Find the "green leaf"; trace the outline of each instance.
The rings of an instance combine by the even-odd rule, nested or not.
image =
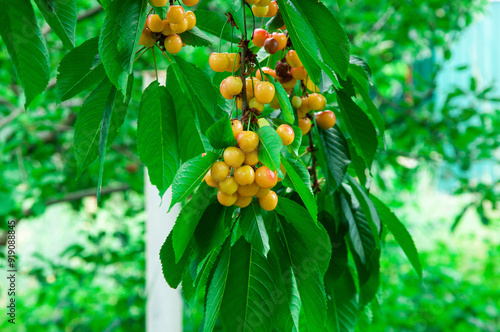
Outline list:
[[[206,34],[201,30],[197,27],[195,27],[190,30],[180,34],[179,35],[184,43],[191,46],[198,47],[204,46],[208,46],[212,45],[212,42]]]
[[[242,34],[243,34],[247,27],[245,26],[244,21],[245,11],[245,7],[246,3],[242,1],[237,0],[235,1],[231,1],[231,8],[230,13],[231,13],[236,24]]]
[[[192,238],[198,224],[208,206],[213,202],[214,189],[203,183],[193,196],[185,205],[180,212],[177,218],[174,226],[172,230],[172,241],[176,259],[175,262],[179,262],[187,248]]]
[[[223,14],[215,11],[198,10],[194,11],[197,19],[196,27],[204,32],[209,34],[218,38],[221,37],[221,32],[224,26],[225,25],[224,30],[222,34],[222,39],[229,42],[233,41],[234,42],[238,41],[238,37],[232,35],[231,30],[230,24],[225,24],[227,22],[227,17]]]
[[[33,8],[29,0],[20,0],[16,1],[6,0],[0,0],[0,34],[9,54],[19,79],[23,87],[26,97],[25,109],[27,108],[36,96],[43,92],[47,86],[50,78],[50,68],[49,55],[44,37],[37,22]]]
[[[98,87],[92,92],[88,96],[78,114],[75,126],[74,142],[77,165],[77,177],[96,160],[99,155],[99,145],[103,122],[104,111],[113,86],[108,79],[104,79]],[[111,118],[109,124],[107,139],[107,148],[111,145],[118,134],[119,129],[123,123],[125,118],[128,104],[128,99],[124,100],[120,93],[119,97],[114,99],[114,103],[112,106]]]
[[[99,53],[108,77],[118,90],[122,91],[126,90],[128,77],[132,70],[135,53],[146,19],[147,0],[127,0],[115,1],[110,2],[106,11],[106,15],[99,39]]]
[[[184,200],[199,186],[207,172],[209,171],[212,165],[219,157],[219,156],[212,152],[208,152],[204,157],[200,155],[184,163],[177,172],[172,185],[172,200],[169,209],[170,210],[175,204]]]
[[[270,126],[262,126],[257,132],[260,142],[258,149],[258,157],[261,163],[268,167],[272,171],[276,171],[280,166],[280,153],[283,147],[282,141],[280,137],[276,131]]]
[[[166,16],[168,9],[166,6],[160,7],[153,6],[151,3],[151,1],[149,1],[149,4],[154,8],[154,12],[159,15],[159,16],[162,20],[166,19]]]
[[[304,174],[304,170],[297,172],[295,167],[300,168],[305,167],[300,163],[295,163],[292,165],[288,160],[283,157],[282,160],[283,165],[286,169],[287,175],[293,185],[293,188],[299,195],[310,214],[315,223],[317,223],[317,219],[318,209],[317,204],[312,191],[311,187],[306,184],[299,174]]]
[[[347,171],[347,169],[350,163],[350,157],[347,142],[339,127],[337,125],[327,130],[322,130],[318,129],[319,144],[318,149],[320,155],[319,159],[321,167],[325,176],[329,189],[335,191],[341,184]]]
[[[35,2],[44,17],[46,21],[61,40],[66,48],[70,49],[74,49],[75,31],[77,20],[77,10],[75,1],[61,0],[35,0]]]
[[[352,275],[349,269],[345,269],[338,279],[334,279],[330,276],[333,272],[328,271],[325,277],[325,283],[327,287],[327,292],[330,297],[328,301],[328,322],[326,325],[328,331],[336,332],[341,331],[354,331],[357,324],[357,320],[359,308],[357,289]]]
[[[311,177],[309,172],[301,160],[297,157],[293,155],[289,155],[285,157],[300,178],[301,180],[307,188],[311,188]],[[295,188],[295,186],[291,180],[290,181],[290,177],[285,177],[282,184],[291,188]]]
[[[256,199],[254,199],[251,204],[247,207],[242,209],[240,218],[239,223],[240,228],[245,238],[252,246],[256,250],[263,256],[267,257],[269,250],[270,250],[269,239],[267,232],[261,212],[261,209]]]
[[[375,196],[370,194],[370,198],[375,206],[382,221],[393,235],[395,239],[401,247],[408,258],[414,269],[420,278],[422,278],[422,269],[417,249],[409,232],[393,212],[381,201]]]
[[[302,131],[299,126],[291,126],[294,132],[295,136],[294,141],[289,145],[288,149],[290,152],[290,150],[294,152],[297,156],[298,155],[300,147],[302,143],[303,136]]]
[[[102,81],[106,75],[98,52],[98,37],[95,37],[84,42],[84,43],[67,53],[61,61],[58,68],[58,73],[56,84],[56,93],[59,101],[64,101],[69,99],[81,92],[89,88]]]
[[[358,155],[355,147],[353,143],[351,138],[348,138],[347,140],[349,151],[349,155],[351,160],[351,164],[350,164],[352,168],[356,173],[357,177],[362,185],[366,185],[367,177],[366,171],[367,169],[364,160]]]
[[[275,31],[282,27],[285,23],[284,22],[280,11],[277,11],[279,12],[266,23],[266,30],[269,32]]]
[[[257,251],[248,243],[245,240],[241,239],[234,244],[231,250],[230,264],[228,269],[227,280],[223,294],[222,302],[220,308],[220,317],[225,331],[272,331],[273,325],[273,310],[275,307],[275,300],[276,288],[275,281],[276,271],[274,267],[270,265],[266,258]]]
[[[349,74],[356,89],[361,96],[367,108],[367,114],[370,118],[379,131],[379,135],[383,135],[385,130],[385,126],[384,121],[381,114],[375,106],[369,94],[369,88],[370,84],[369,79],[366,73],[364,68],[360,65],[352,64],[352,62],[349,66]]]
[[[154,81],[145,90],[142,95],[139,112],[137,131],[137,150],[140,158],[147,168],[151,183],[157,187],[161,198],[170,186],[179,167],[180,161],[177,134],[176,117],[173,99],[166,88],[159,85],[158,81]]]
[[[353,143],[359,156],[362,157],[365,162],[367,168],[369,169],[374,158],[378,145],[377,136],[375,128],[370,120],[367,116],[354,102],[351,98],[341,91],[337,91],[339,105],[342,111],[342,119],[351,137]]]
[[[190,249],[185,251],[182,256],[180,260],[176,261],[173,246],[172,237],[173,231],[171,231],[161,248],[159,256],[161,262],[163,275],[169,286],[173,288],[177,288],[180,283],[185,269],[188,262],[188,259],[191,253]]]
[[[280,106],[282,112],[284,117],[284,120],[290,124],[293,124],[295,120],[293,109],[290,100],[287,93],[281,83],[275,81],[272,76],[266,74],[266,76],[269,80],[275,87],[276,93]]]
[[[234,146],[236,143],[236,141],[233,134],[231,122],[228,116],[226,114],[225,116],[209,127],[206,133],[206,136],[210,142],[211,146],[215,149],[224,149],[229,146]]]

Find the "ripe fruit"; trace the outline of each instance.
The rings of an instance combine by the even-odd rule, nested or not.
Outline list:
[[[237,140],[239,146],[242,151],[246,152],[250,152],[254,150],[258,147],[259,143],[259,138],[257,134],[251,131],[243,131],[238,135]]]
[[[175,33],[182,33],[186,31],[188,27],[189,24],[187,19],[185,18],[179,23],[171,23],[170,26],[171,30]]]
[[[293,96],[292,99],[291,103],[293,107],[297,109],[297,108],[301,107],[302,103],[302,99],[298,96]]]
[[[212,69],[213,70],[217,72],[224,72],[226,69],[229,63],[229,59],[228,58],[227,53],[212,53],[209,58],[209,64]]]
[[[249,4],[254,5],[258,3],[259,3],[260,0],[244,0]]]
[[[268,67],[263,67],[261,73],[261,70],[257,70],[256,74],[256,78],[261,81],[267,80],[268,79],[264,76],[263,78],[262,72],[271,76],[275,79],[277,79],[278,78],[276,74],[275,70],[272,69]]]
[[[295,135],[293,130],[290,126],[286,124],[282,124],[277,128],[277,132],[279,135],[282,141],[285,146],[289,145],[294,141]]]
[[[256,195],[259,189],[259,186],[254,182],[252,183],[247,185],[241,186],[239,186],[238,191],[238,195],[243,196],[251,196],[249,197]]]
[[[254,195],[258,198],[262,198],[268,195],[270,191],[270,189],[262,188],[259,187],[259,189],[257,193]]]
[[[260,80],[255,77],[251,78],[252,77],[247,77],[246,80],[246,86],[247,100],[248,100],[254,97],[254,91],[256,84],[260,82]]]
[[[218,182],[225,180],[229,175],[230,171],[229,167],[226,163],[221,161],[217,161],[212,165],[211,170],[211,175],[214,180]]]
[[[265,43],[265,41],[269,38],[269,34],[266,30],[262,29],[255,29],[253,34],[252,41],[255,46],[259,47],[263,47]]]
[[[271,0],[261,0],[255,5],[261,7],[268,6],[271,2]]]
[[[326,130],[334,126],[336,121],[336,119],[335,114],[331,111],[322,111],[324,112],[317,113],[316,116],[316,122],[319,128]]]
[[[254,16],[259,17],[266,17],[267,14],[269,10],[269,7],[267,6],[262,7],[254,5],[253,7],[252,5],[252,11],[254,15]]]
[[[157,7],[162,7],[166,5],[168,1],[166,0],[150,0],[151,5]]]
[[[277,41],[279,46],[278,50],[282,50],[286,47],[287,43],[287,36],[283,33],[273,33],[272,37]]]
[[[242,90],[243,85],[240,77],[230,76],[225,79],[225,85],[226,89],[230,94],[235,95],[239,94]]]
[[[274,54],[279,51],[280,47],[280,45],[278,41],[274,38],[267,38],[264,43],[263,45],[267,53],[272,54]]]
[[[236,201],[238,196],[237,195],[237,194],[228,195],[219,190],[217,194],[217,198],[220,204],[224,206],[229,206],[233,205]]]
[[[183,3],[187,6],[192,6],[196,5],[199,1],[200,0],[182,0]]]
[[[323,95],[316,93],[314,93],[310,95],[308,99],[310,108],[315,111],[322,111],[326,106],[326,99]]]
[[[167,51],[168,52],[172,54],[176,54],[180,52],[183,46],[182,39],[176,34],[169,36],[165,38],[164,45]]]
[[[255,166],[259,161],[258,156],[258,152],[257,150],[253,150],[253,151],[246,153],[245,154],[245,159],[244,164],[252,166]]]
[[[255,173],[255,181],[259,186],[260,187],[266,189],[274,187],[277,183],[277,172],[272,172],[269,168],[265,166],[260,166]]]
[[[231,120],[231,124],[234,138],[237,139],[238,135],[243,131],[243,127],[242,122],[236,119],[232,119],[234,120]]]
[[[299,126],[302,131],[303,135],[305,135],[310,131],[311,127],[311,122],[309,118],[301,118],[303,119],[299,119]]]
[[[237,183],[242,186],[250,184],[254,182],[255,178],[255,173],[252,167],[247,165],[237,168],[234,173],[234,177]]]
[[[188,30],[190,30],[196,26],[196,18],[195,14],[191,11],[189,11],[185,13],[185,17],[188,23],[187,31]]]
[[[184,20],[185,16],[185,12],[183,7],[178,5],[174,5],[169,7],[166,17],[168,21],[172,24],[178,24],[182,22]]]
[[[229,61],[226,71],[231,72],[233,72],[233,68],[234,66],[234,71],[236,71],[240,68],[241,64],[241,54],[239,53],[231,53],[229,54],[228,55],[228,59]],[[235,62],[236,60],[236,64]]]
[[[301,67],[303,66],[295,50],[291,50],[287,53],[286,58],[288,63],[292,68]]]
[[[238,186],[239,187],[234,178],[234,177],[229,176],[231,177],[228,177],[224,180],[219,183],[219,190],[228,195],[232,195],[233,194],[238,190]]]
[[[271,1],[269,5],[269,9],[267,14],[266,17],[274,17],[277,13],[279,8],[278,7],[277,1]]]
[[[210,187],[216,188],[218,187],[218,183],[213,179],[211,175],[211,171],[209,170],[207,174],[205,175],[204,180]]]
[[[319,92],[319,88],[315,85],[309,77],[309,76],[305,79],[304,84],[306,85],[307,89],[313,92]]]
[[[235,97],[232,94],[227,91],[226,84],[226,79],[224,79],[221,83],[220,88],[220,92],[222,96],[226,99],[232,99]]]
[[[155,45],[156,41],[157,40],[153,39],[151,31],[147,29],[143,29],[143,30],[140,37],[139,44],[140,45],[147,47],[152,47]]]
[[[278,203],[278,198],[277,194],[273,191],[270,191],[265,197],[261,198],[259,198],[259,203],[262,209],[263,209],[267,211],[271,211],[275,209]]]
[[[308,76],[307,72],[304,67],[297,67],[291,69],[291,73],[294,78],[298,80],[306,80]]]
[[[238,195],[238,197],[235,203],[233,204],[241,208],[244,208],[251,204],[253,197],[251,196],[242,196]]]
[[[149,29],[153,32],[160,32],[164,29],[165,25],[164,21],[159,17],[160,16],[156,14],[154,15],[149,15],[146,21],[146,24]]]
[[[242,150],[236,147],[229,147],[225,149],[223,156],[224,161],[227,165],[231,167],[236,168],[240,167],[243,163],[245,159],[245,155]]]
[[[272,101],[274,97],[275,93],[275,88],[273,84],[268,82],[260,82],[255,85],[255,99],[259,102],[263,104],[266,104]]]
[[[249,100],[248,105],[251,109],[257,109],[259,113],[263,112],[265,105],[261,103],[258,102],[256,98],[253,98]]]
[[[288,92],[296,85],[297,81],[295,78],[293,78],[290,80],[285,82],[281,79],[279,80],[282,85]]]
[[[164,29],[162,30],[162,34],[166,36],[174,34],[170,26],[170,22],[169,21],[165,19],[163,22],[164,22]]]

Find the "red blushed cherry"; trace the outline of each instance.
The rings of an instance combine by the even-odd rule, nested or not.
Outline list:
[[[266,40],[267,39],[269,38],[269,34],[266,30],[262,29],[255,29],[253,34],[252,41],[255,46],[259,47],[263,47]]]
[[[326,130],[333,127],[335,125],[336,119],[335,114],[331,111],[324,111],[316,114],[316,122],[319,128]]]
[[[272,54],[270,55],[274,54],[279,51],[280,47],[280,45],[278,41],[274,38],[267,38],[264,43],[264,47],[267,53]]]
[[[255,181],[258,185],[260,187],[266,189],[274,187],[277,183],[278,179],[277,174],[277,172],[272,172],[269,168],[265,166],[260,166],[255,173]]]

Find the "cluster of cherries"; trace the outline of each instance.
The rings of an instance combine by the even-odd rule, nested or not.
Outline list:
[[[154,47],[154,45],[158,42],[163,45],[166,51],[172,54],[176,54],[180,52],[183,46],[185,46],[179,34],[193,29],[196,25],[196,15],[191,11],[185,11],[183,7],[179,5],[171,5],[167,12],[166,19],[163,20],[156,14],[149,15],[140,37],[139,44],[148,48]],[[150,0],[151,4],[156,7],[162,7],[166,5],[167,0]],[[186,6],[192,6],[197,4],[199,0],[182,0]]]
[[[254,16],[259,17],[269,17],[267,18],[273,17],[277,14],[278,10],[278,5],[276,1],[266,0],[245,0],[247,3],[253,5],[252,7],[252,11],[254,15]]]
[[[204,181],[210,186],[218,189],[217,198],[220,204],[227,206],[235,205],[241,208],[246,207],[251,204],[253,197],[257,197],[261,208],[267,211],[271,211],[276,208],[278,201],[278,195],[271,189],[282,179],[278,177],[277,171],[272,171],[267,167],[261,164],[258,157],[258,149],[260,141],[258,135],[252,131],[245,131],[242,124],[239,120],[235,119],[231,121],[234,138],[237,140],[237,146],[226,148],[223,154],[222,160],[215,162],[209,171],[205,176]],[[283,124],[278,127],[277,131],[284,145],[288,145],[292,143],[295,137],[293,130],[289,125]],[[281,170],[284,176],[286,172],[281,164]]]

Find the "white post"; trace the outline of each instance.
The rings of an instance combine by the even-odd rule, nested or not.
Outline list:
[[[180,209],[179,206],[174,207],[170,213],[166,213],[171,201],[171,189],[168,190],[163,197],[163,201],[160,199],[158,189],[151,184],[147,172],[145,168],[145,205],[147,214],[146,229],[146,287],[147,297],[146,320],[146,332],[181,332],[183,323],[183,300],[179,289],[172,289],[166,282],[163,276],[159,255],[160,249],[173,226]],[[155,73],[154,72],[143,72],[143,91],[155,78]],[[166,71],[158,71],[159,81],[162,85],[166,80]]]

